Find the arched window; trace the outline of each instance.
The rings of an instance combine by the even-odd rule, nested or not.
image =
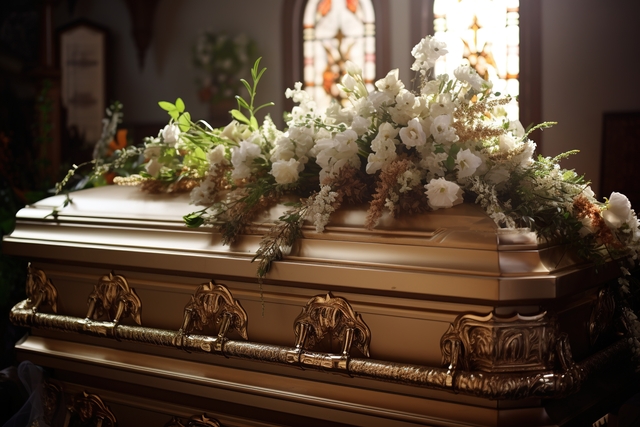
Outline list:
[[[389,41],[389,0],[285,0],[283,7],[283,55],[284,62],[283,83],[284,88],[293,87],[294,82],[301,81],[306,89],[313,94],[320,107],[326,107],[332,99],[340,98],[335,85],[339,80],[344,70],[344,62],[349,59],[361,67],[366,82],[371,84],[387,72],[390,66]],[[285,109],[290,109],[292,104],[289,99],[285,104]]]
[[[436,75],[446,73],[453,75],[454,69],[461,65],[469,65],[475,69],[479,75],[493,84],[493,90],[502,94],[511,95],[514,99],[519,96],[519,0],[435,0],[433,5],[434,21],[434,36],[446,42],[449,53],[445,57],[441,57],[436,64]],[[510,120],[518,119],[518,104],[514,102],[506,106]]]
[[[494,91],[511,94],[519,98],[517,109],[510,112],[512,117],[518,117],[525,127],[542,122],[541,105],[541,70],[540,1],[496,0],[412,0],[412,7],[416,12],[412,14],[411,31],[412,43],[416,43],[426,34],[434,34],[444,38],[447,43],[449,52],[448,59],[457,56],[459,62],[438,64],[437,73],[454,68],[461,62],[466,61],[472,65],[480,66],[479,72],[493,77]],[[542,136],[539,130],[530,135],[541,150]]]
[[[308,0],[303,15],[303,31],[304,89],[311,93],[320,108],[326,108],[333,99],[342,101],[341,93],[337,86],[345,72],[345,61],[351,61],[362,69],[365,82],[371,89],[376,75],[375,54],[375,12],[371,0]]]

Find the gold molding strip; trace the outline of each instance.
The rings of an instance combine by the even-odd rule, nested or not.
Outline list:
[[[298,347],[290,347],[233,340],[220,341],[219,337],[199,335],[185,335],[180,332],[135,326],[119,325],[104,321],[90,321],[76,317],[35,312],[29,308],[26,299],[12,308],[10,316],[13,323],[25,327],[33,327],[78,333],[168,347],[180,348],[193,352],[220,354],[229,357],[325,371],[337,372],[350,376],[398,383],[477,396],[492,399],[519,399],[529,397],[547,398],[564,396],[576,392],[591,375],[606,366],[615,363],[617,357],[624,356],[628,348],[626,341],[622,340],[579,362],[560,370],[549,370],[534,372],[500,372],[496,373],[450,369],[351,357],[337,354],[308,351]],[[174,344],[176,337],[180,337],[181,343],[179,347]]]

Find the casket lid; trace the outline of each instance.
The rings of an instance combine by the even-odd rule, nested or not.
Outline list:
[[[306,226],[303,235],[284,260],[276,262],[266,278],[266,282],[291,282],[317,284],[363,291],[374,289],[423,295],[498,300],[552,298],[592,280],[588,266],[568,254],[563,247],[538,244],[535,234],[527,230],[500,230],[478,205],[462,204],[452,208],[399,218],[384,216],[375,230],[364,229],[366,206],[345,207],[336,212],[323,233],[317,233],[311,223]],[[228,247],[223,245],[219,233],[209,226],[191,230],[184,225],[182,217],[201,208],[189,204],[189,194],[148,194],[136,187],[106,186],[71,193],[71,203],[64,207],[65,195],[50,197],[25,208],[18,213],[15,231],[5,238],[4,252],[32,259],[91,265],[110,265],[114,268],[130,268],[255,281],[257,263],[251,263],[263,235],[287,207],[276,206],[255,221],[253,228]]]

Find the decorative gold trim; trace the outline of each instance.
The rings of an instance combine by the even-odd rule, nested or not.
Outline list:
[[[463,369],[473,371],[498,372],[540,371],[554,369],[557,360],[565,367],[573,364],[566,335],[559,332],[555,319],[544,312],[534,316],[523,316],[519,314],[509,317],[500,317],[492,313],[485,316],[466,314],[458,316],[441,339],[441,348],[444,365],[448,365],[451,370]]]
[[[518,399],[530,397],[545,398],[557,398],[576,392],[590,376],[608,366],[629,361],[627,340],[621,340],[576,364],[567,363],[555,369],[533,372],[501,372],[491,373],[407,364],[356,358],[345,358],[340,354],[312,352],[299,348],[232,340],[227,340],[222,345],[222,353],[226,357],[320,370],[330,369],[350,376],[390,382],[466,394],[491,399]],[[68,332],[80,332],[96,336],[176,348],[174,341],[180,332],[135,326],[121,325],[116,327],[112,322],[92,321],[89,328],[85,319],[54,314],[33,313],[24,300],[11,309],[11,321],[18,326],[35,327]],[[183,334],[182,348],[190,351],[221,354],[215,350],[217,337]],[[570,353],[568,346],[560,349],[566,353],[561,360],[569,360]],[[334,363],[338,359],[345,363]]]
[[[616,306],[614,297],[609,287],[605,287],[599,291],[593,306],[588,326],[590,342],[592,346],[596,343],[601,334],[607,330],[612,324]]]
[[[98,395],[82,392],[73,397],[71,404],[68,408],[67,416],[64,423],[64,427],[68,427],[72,419],[77,416],[82,423],[92,422],[95,427],[110,426],[114,427],[118,424],[116,418]],[[106,420],[107,424],[104,424]]]
[[[52,425],[54,418],[59,406],[61,395],[62,397],[62,390],[60,386],[56,384],[46,380],[43,384],[42,403],[44,415],[43,416],[45,421],[48,425]]]
[[[117,324],[121,318],[131,317],[138,325],[141,325],[141,302],[134,289],[129,287],[127,280],[122,275],[114,275],[112,272],[107,275],[102,276],[92,292],[89,296],[89,307],[86,318],[92,320],[98,319],[107,313],[110,320]]]
[[[209,418],[205,413],[200,415],[194,415],[184,422],[177,417],[173,417],[170,421],[166,423],[164,427],[222,427],[220,423],[217,419],[213,418]]]
[[[311,349],[331,331],[334,338],[343,343],[342,356],[348,357],[352,345],[356,346],[364,356],[369,357],[369,349],[371,337],[370,329],[363,320],[360,314],[356,313],[346,299],[339,297],[335,297],[329,292],[326,296],[318,295],[310,299],[294,322],[294,328],[296,339],[295,348],[306,349]]]
[[[27,303],[27,307],[31,308],[33,312],[37,312],[41,304],[49,305],[55,314],[57,311],[57,301],[58,295],[57,290],[50,279],[48,279],[44,271],[36,268],[29,264],[28,268],[26,284]]]

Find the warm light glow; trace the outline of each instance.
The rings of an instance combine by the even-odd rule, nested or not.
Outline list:
[[[449,53],[446,58],[442,57],[436,64],[436,74],[448,73],[452,75],[455,68],[462,64],[468,64],[474,67],[482,77],[492,82],[494,92],[510,95],[515,98],[519,95],[519,0],[434,0],[434,36],[446,42]],[[506,107],[510,119],[518,119],[518,106],[515,101]]]

